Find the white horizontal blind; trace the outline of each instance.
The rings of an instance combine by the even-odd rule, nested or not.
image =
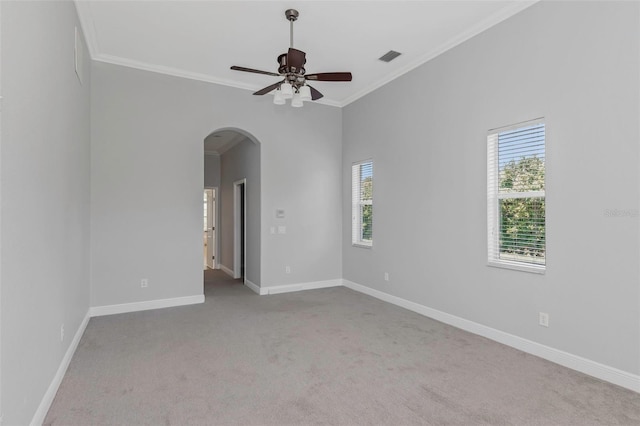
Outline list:
[[[373,162],[370,160],[365,162],[354,163],[352,166],[352,244],[357,245],[372,246],[373,204]]]
[[[487,160],[488,172],[488,257],[490,263],[502,265],[519,265],[543,271],[546,263],[545,184],[545,126],[541,119],[489,132],[488,138],[488,156]]]

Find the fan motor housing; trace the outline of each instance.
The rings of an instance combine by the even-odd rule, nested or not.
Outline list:
[[[278,56],[277,61],[279,65],[278,72],[281,74],[291,74],[304,75],[306,71],[304,67],[298,69],[293,67],[289,67],[287,61],[287,53],[284,53]]]

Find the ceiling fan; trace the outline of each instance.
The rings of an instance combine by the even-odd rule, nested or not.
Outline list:
[[[264,95],[275,90],[274,104],[285,104],[286,99],[292,99],[291,103],[292,107],[302,107],[303,101],[316,100],[324,97],[319,91],[308,85],[307,81],[336,82],[352,81],[352,76],[350,72],[336,72],[309,74],[305,74],[306,53],[293,47],[293,25],[300,13],[294,9],[289,9],[284,12],[286,17],[290,22],[290,47],[287,52],[278,56],[277,61],[279,65],[277,73],[236,66],[231,66],[232,70],[268,75],[276,77],[283,77],[283,80],[257,91],[253,95]]]

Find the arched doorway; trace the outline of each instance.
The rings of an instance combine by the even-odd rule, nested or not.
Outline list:
[[[260,144],[254,136],[244,130],[235,128],[221,128],[208,135],[204,140],[204,171],[203,200],[205,200],[205,225],[203,243],[203,250],[208,267],[218,268],[230,276],[251,287],[260,286],[261,206],[261,167]],[[207,222],[206,199],[212,200],[209,205],[209,217],[214,219]],[[207,253],[214,253],[214,259],[207,259]],[[213,248],[209,244],[216,244]]]

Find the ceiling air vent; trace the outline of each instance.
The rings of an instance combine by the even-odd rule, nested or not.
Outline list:
[[[391,50],[385,54],[378,59],[385,62],[390,62],[396,58],[401,55],[401,53]]]

